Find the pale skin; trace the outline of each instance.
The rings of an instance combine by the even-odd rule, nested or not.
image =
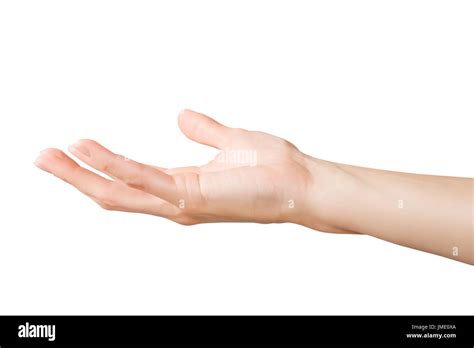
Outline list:
[[[81,140],[69,147],[69,151],[82,162],[106,174],[109,180],[81,166],[62,151],[51,148],[42,151],[35,162],[37,166],[72,185],[106,209],[151,214],[185,225],[213,222],[295,223],[323,232],[366,234],[401,245],[439,255],[470,264],[474,264],[473,238],[474,232],[474,179],[469,178],[423,175],[386,171],[341,164],[317,159],[302,153],[291,143],[270,134],[227,127],[207,116],[185,109],[178,116],[179,127],[188,138],[199,143],[214,147],[220,152],[206,165],[167,169],[139,163],[114,153],[92,140]]]

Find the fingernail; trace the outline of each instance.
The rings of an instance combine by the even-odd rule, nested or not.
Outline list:
[[[90,153],[87,147],[86,147],[82,144],[79,142],[74,144],[69,147],[69,151],[73,153],[78,152],[88,157],[90,157]]]
[[[47,168],[45,164],[41,161],[41,155],[37,157],[33,163],[35,166],[44,171],[49,172],[50,172]]]
[[[179,112],[180,117],[182,115],[183,115],[189,111],[189,109],[185,109],[187,108],[183,109]]]

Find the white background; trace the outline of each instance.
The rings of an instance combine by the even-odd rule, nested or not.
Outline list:
[[[161,166],[203,164],[215,154],[214,150],[188,141],[175,125],[178,112],[185,107],[209,114],[228,126],[260,130],[282,136],[313,156],[344,163],[409,172],[473,177],[474,3],[467,1],[184,1],[0,1],[0,112],[1,126],[0,314],[474,314],[472,266],[390,244],[367,236],[329,235],[294,225],[219,224],[184,227],[156,217],[104,211],[65,183],[37,169],[32,163],[40,150],[49,146],[64,149],[79,138],[92,138],[131,158]]]

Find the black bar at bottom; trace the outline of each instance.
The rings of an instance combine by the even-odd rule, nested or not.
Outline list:
[[[102,345],[106,344],[134,346],[138,345],[211,344],[237,344],[308,345],[335,344],[347,346],[372,344],[422,346],[430,347],[436,345],[467,347],[474,347],[474,333],[473,316],[0,316],[0,348],[5,348],[28,345],[41,346],[76,345]]]

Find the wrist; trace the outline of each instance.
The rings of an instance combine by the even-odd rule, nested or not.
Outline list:
[[[354,233],[347,222],[347,212],[345,208],[350,204],[350,200],[358,188],[359,184],[354,176],[344,169],[344,165],[307,156],[306,166],[309,173],[310,178],[307,189],[304,194],[303,201],[303,209],[296,219],[295,223],[320,231],[336,233]]]

